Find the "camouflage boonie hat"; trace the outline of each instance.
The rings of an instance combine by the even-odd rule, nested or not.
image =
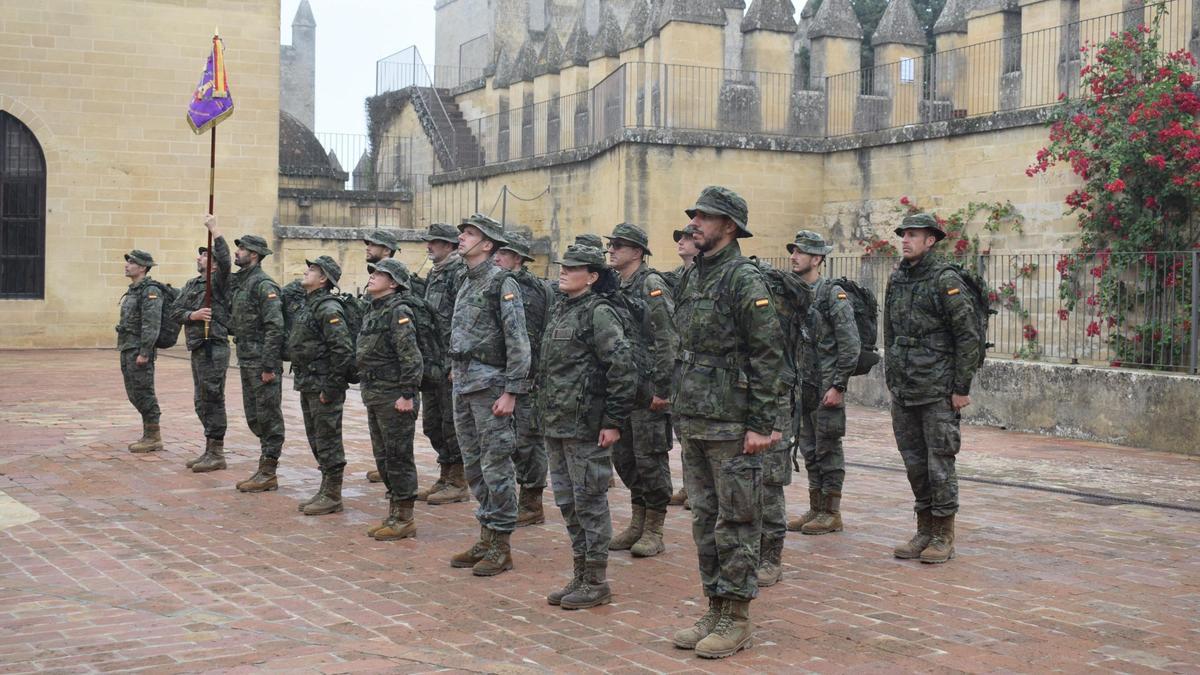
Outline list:
[[[257,253],[261,256],[267,256],[273,252],[269,248],[265,239],[256,235],[245,235],[239,239],[235,239],[235,246]]]
[[[939,242],[946,237],[946,233],[934,216],[926,213],[917,213],[905,217],[902,222],[894,231],[897,236],[902,236],[905,230],[916,229],[927,229],[931,231]]]
[[[401,262],[392,258],[382,260],[377,263],[372,263],[367,265],[368,271],[372,273],[378,271],[387,275],[400,285],[401,288],[406,289],[410,288],[410,275],[406,266]]]
[[[691,236],[697,231],[690,223],[683,228],[675,230],[673,232],[673,240],[677,243],[685,236]]]
[[[796,233],[794,242],[787,244],[787,249],[789,253],[794,253],[797,249],[806,254],[827,256],[835,247],[826,244],[825,240],[818,233],[807,230],[802,230]]]
[[[399,251],[399,246],[396,235],[389,231],[385,230],[373,230],[364,236],[364,243],[383,246],[394,252]]]
[[[737,235],[740,239],[754,236],[748,229],[748,207],[746,201],[734,191],[721,186],[708,186],[701,193],[693,207],[684,211],[690,218],[694,218],[697,211],[711,215],[726,216],[733,220],[740,230]]]
[[[516,233],[506,233],[508,240],[499,250],[507,250],[521,257],[527,261],[534,261],[535,259],[530,252],[530,245],[527,239],[523,235]]]
[[[429,226],[428,232],[422,235],[423,241],[442,241],[448,243],[457,245],[457,236],[458,232],[455,227],[445,223],[434,223]]]
[[[571,267],[585,266],[590,268],[603,269],[608,267],[604,252],[599,248],[575,244],[568,247],[564,255],[556,261],[560,265]]]
[[[475,214],[466,219],[457,227],[460,232],[468,226],[472,226],[478,229],[488,239],[498,244],[503,245],[508,243],[507,236],[501,224],[493,219],[482,214]],[[454,241],[457,243],[457,236]]]
[[[653,255],[648,247],[648,235],[643,229],[636,225],[628,223],[622,223],[615,226],[611,236],[607,237],[610,241],[618,240],[632,244],[642,249],[646,255]]]
[[[574,244],[579,245],[586,246],[602,250],[604,249],[604,245],[600,236],[595,234],[585,233],[575,237]]]
[[[307,260],[305,261],[308,266],[316,266],[321,269],[327,278],[335,284],[340,280],[341,272],[341,267],[334,259],[326,255],[322,255],[313,260]]]
[[[151,255],[145,251],[137,249],[133,249],[128,253],[124,255],[125,262],[132,262],[138,265],[148,268],[152,267],[156,264]]]

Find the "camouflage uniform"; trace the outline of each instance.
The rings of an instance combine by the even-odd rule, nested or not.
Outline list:
[[[200,253],[208,252],[211,256],[213,289],[211,300],[212,318],[207,327],[207,337],[205,322],[187,320],[190,314],[204,306],[207,283],[205,273],[191,279],[185,284],[170,311],[174,319],[182,324],[186,342],[190,355],[194,392],[194,409],[203,426],[205,437],[214,440],[223,440],[227,429],[227,422],[224,391],[230,355],[228,337],[231,324],[229,287],[231,271],[230,251],[224,237],[215,237],[211,251],[201,247]]]
[[[120,317],[116,329],[121,369],[128,399],[142,417],[143,425],[159,425],[161,414],[155,391],[154,381],[155,363],[157,353],[156,342],[159,336],[163,299],[158,286],[147,274],[142,280],[129,286],[120,303]],[[150,254],[139,250],[134,250],[124,256],[126,260],[149,268],[156,264]],[[137,365],[136,360],[140,355],[150,359],[144,366]]]
[[[284,322],[280,288],[259,264],[233,273],[231,287],[232,332],[235,337],[245,416],[250,429],[261,442],[262,458],[276,464],[281,454],[285,430],[281,408],[282,370],[281,354],[284,340]],[[235,245],[256,252],[265,257],[271,253],[262,237],[249,235],[235,241]],[[268,372],[276,373],[276,379],[270,383],[262,383],[261,375]]]
[[[422,388],[422,401],[424,408],[422,416],[422,430],[437,454],[439,464],[445,466],[462,464],[462,456],[455,430],[452,388],[449,380],[437,385],[427,385]],[[427,276],[424,298],[432,311],[438,316],[444,344],[450,344],[450,329],[456,297],[466,275],[466,266],[457,253],[453,253],[440,263],[436,263]],[[452,226],[434,224],[426,236],[426,240],[438,240],[457,243],[457,231]]]

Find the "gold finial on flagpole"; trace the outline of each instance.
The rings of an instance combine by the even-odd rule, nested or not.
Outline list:
[[[219,36],[219,31],[217,27],[214,27],[214,37]]]

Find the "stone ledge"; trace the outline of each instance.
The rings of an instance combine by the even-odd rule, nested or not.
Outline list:
[[[383,228],[333,227],[282,225],[276,224],[273,229],[276,238],[286,240],[307,239],[311,240],[360,241],[373,231]],[[424,230],[400,229],[389,229],[390,233],[395,234],[398,242],[423,242]]]

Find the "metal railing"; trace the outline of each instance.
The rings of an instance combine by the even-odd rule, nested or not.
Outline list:
[[[484,69],[461,66],[426,66],[414,45],[376,61],[376,95],[404,89],[411,86],[450,89],[469,83],[481,81],[485,74]]]

